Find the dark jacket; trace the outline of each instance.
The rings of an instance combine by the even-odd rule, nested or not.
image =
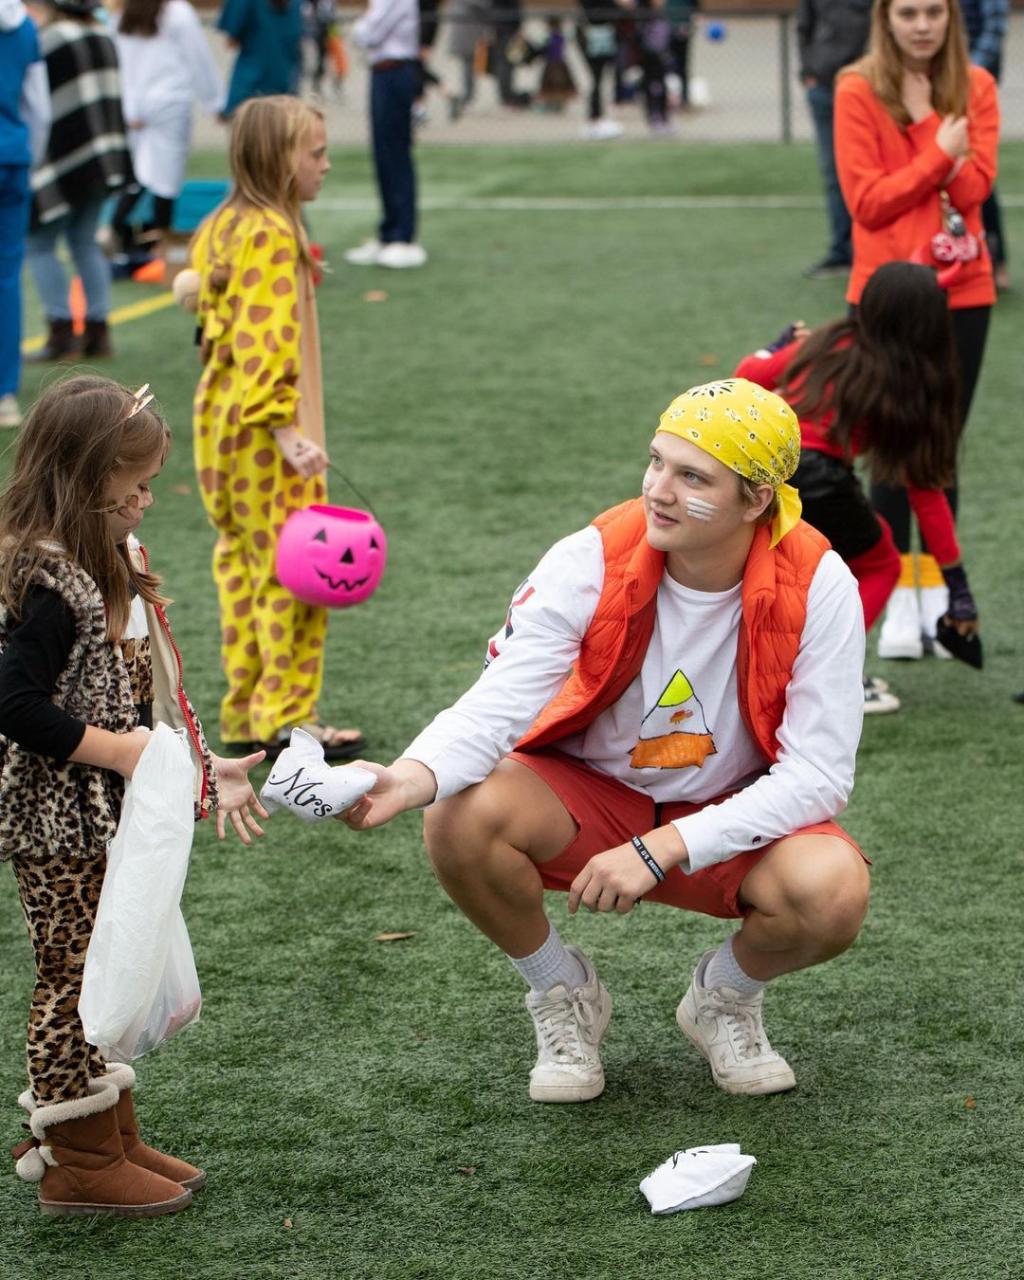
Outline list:
[[[841,68],[859,57],[865,51],[870,26],[871,0],[800,0],[797,21],[800,77],[814,77],[820,85],[830,86]]]

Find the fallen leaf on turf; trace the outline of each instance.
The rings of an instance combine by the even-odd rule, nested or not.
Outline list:
[[[975,1110],[977,1105],[974,1097],[969,1095],[965,1099],[964,1105],[967,1110]]]
[[[378,942],[392,942],[407,939],[416,936],[415,932],[386,932],[375,936],[374,940]]]
[[[476,1166],[458,1166],[456,1171],[468,1176],[474,1175],[476,1171]]]
[[[171,485],[171,492],[178,495],[187,496],[191,495],[193,491],[191,486],[182,484]]]
[[[703,366],[714,366],[720,361],[716,354],[708,353],[700,356],[698,363]]]
[[[291,1229],[293,1225],[292,1219],[290,1217],[283,1220],[283,1226],[288,1229]]]
[[[375,289],[365,292],[362,299],[367,302],[382,302],[387,301],[389,296],[386,290]]]

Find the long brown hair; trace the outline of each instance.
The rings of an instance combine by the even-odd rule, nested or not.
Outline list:
[[[902,100],[903,57],[893,37],[889,23],[889,10],[899,0],[875,0],[872,13],[868,50],[862,58],[842,70],[839,74],[858,73],[864,76],[891,117],[903,128],[912,122]],[[932,104],[940,117],[946,115],[962,116],[967,113],[970,92],[969,57],[959,0],[946,0],[948,15],[947,33],[943,45],[931,62]]]
[[[0,497],[0,601],[19,617],[34,567],[46,556],[60,555],[79,566],[95,583],[106,605],[109,638],[120,639],[127,625],[134,591],[153,605],[167,603],[159,591],[161,579],[132,565],[125,545],[116,543],[104,510],[110,477],[119,469],[143,466],[159,453],[165,457],[170,445],[170,428],[153,404],[133,413],[136,402],[129,389],[108,378],[80,374],[52,384],[36,402],[20,429],[12,472]]]
[[[827,436],[850,458],[857,452],[866,453],[874,480],[923,488],[938,488],[951,484],[960,429],[957,363],[946,296],[929,267],[905,262],[890,262],[877,269],[866,285],[856,313],[812,332],[783,374],[780,390],[799,417],[814,419],[833,413]]]
[[[229,152],[233,186],[227,198],[200,226],[193,239],[212,232],[221,213],[229,208],[239,214],[251,209],[269,209],[284,217],[298,242],[300,259],[312,270],[314,263],[301,216],[296,174],[299,149],[306,140],[315,120],[325,119],[320,111],[296,97],[288,95],[272,95],[245,100],[233,116]]]
[[[125,35],[138,35],[144,37],[151,37],[157,35],[159,19],[166,0],[124,0],[117,28],[118,32]]]

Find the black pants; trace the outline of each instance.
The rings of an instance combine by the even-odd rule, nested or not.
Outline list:
[[[120,195],[111,219],[111,226],[118,238],[122,253],[130,254],[140,248],[136,228],[130,221],[131,213],[146,190],[134,182]],[[144,225],[143,231],[167,231],[171,225],[174,202],[172,198],[160,197],[153,195],[153,218]]]
[[[991,311],[990,307],[954,309],[950,312],[955,346],[958,359],[960,383],[960,429],[962,433],[965,428],[982,363]],[[911,514],[905,488],[873,483],[871,487],[871,502],[873,507],[890,525],[897,548],[903,553],[910,551]],[[953,515],[957,513],[958,491],[954,477],[954,484],[946,493]]]

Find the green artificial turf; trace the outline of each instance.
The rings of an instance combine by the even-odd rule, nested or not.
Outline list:
[[[608,1088],[600,1101],[577,1107],[536,1107],[525,1096],[534,1047],[518,976],[441,895],[423,858],[416,814],[362,837],[333,822],[309,830],[280,815],[252,850],[199,830],[184,902],[206,1000],[201,1023],[139,1064],[138,1110],[152,1140],[204,1164],[210,1181],[187,1214],[142,1223],[40,1219],[29,1187],[9,1175],[0,1182],[2,1277],[252,1280],[619,1280],[679,1275],[700,1280],[967,1280],[1020,1277],[1022,1122],[1021,768],[1024,710],[1009,699],[1023,685],[1020,298],[1012,291],[999,304],[964,452],[961,534],[984,625],[987,665],[982,674],[952,663],[878,664],[905,702],[901,714],[867,722],[848,826],[875,861],[873,906],[857,946],[832,964],[773,983],[766,1002],[769,1033],[797,1070],[799,1088],[789,1096],[745,1101],[721,1094],[674,1024],[674,1009],[700,951],[725,937],[725,923],[647,905],[625,918],[566,918],[563,899],[550,901],[557,925],[594,957],[617,1005],[604,1050]],[[430,267],[406,274],[346,267],[340,252],[369,229],[365,214],[312,209],[311,222],[334,267],[320,291],[330,454],[372,500],[390,538],[390,564],[377,595],[331,622],[323,713],[366,730],[372,757],[386,761],[472,680],[513,589],[552,541],[637,489],[655,416],[679,389],[720,374],[798,315],[814,325],[842,312],[842,284],[800,278],[824,243],[821,208],[428,212],[423,220]],[[818,194],[810,148],[422,148],[423,194],[560,196]],[[142,533],[170,592],[191,694],[215,737],[220,682],[209,532],[190,470],[189,403],[197,369],[187,317],[173,309],[118,328],[112,375],[155,388],[178,438]],[[652,1219],[638,1180],[679,1147],[731,1139],[759,1158],[744,1198],[726,1208]],[[10,1143],[18,1138],[15,1096],[24,1086],[20,1041],[32,975],[12,876],[0,877],[0,1088]],[[365,157],[337,155],[326,196],[371,194]],[[1007,149],[1003,192],[1024,192],[1024,150]],[[1011,246],[1024,246],[1019,199],[1005,213]],[[198,157],[195,173],[219,173],[220,157]],[[375,942],[385,930],[414,932],[405,942]],[[53,372],[28,371],[26,394]],[[119,285],[118,304],[147,291]]]

